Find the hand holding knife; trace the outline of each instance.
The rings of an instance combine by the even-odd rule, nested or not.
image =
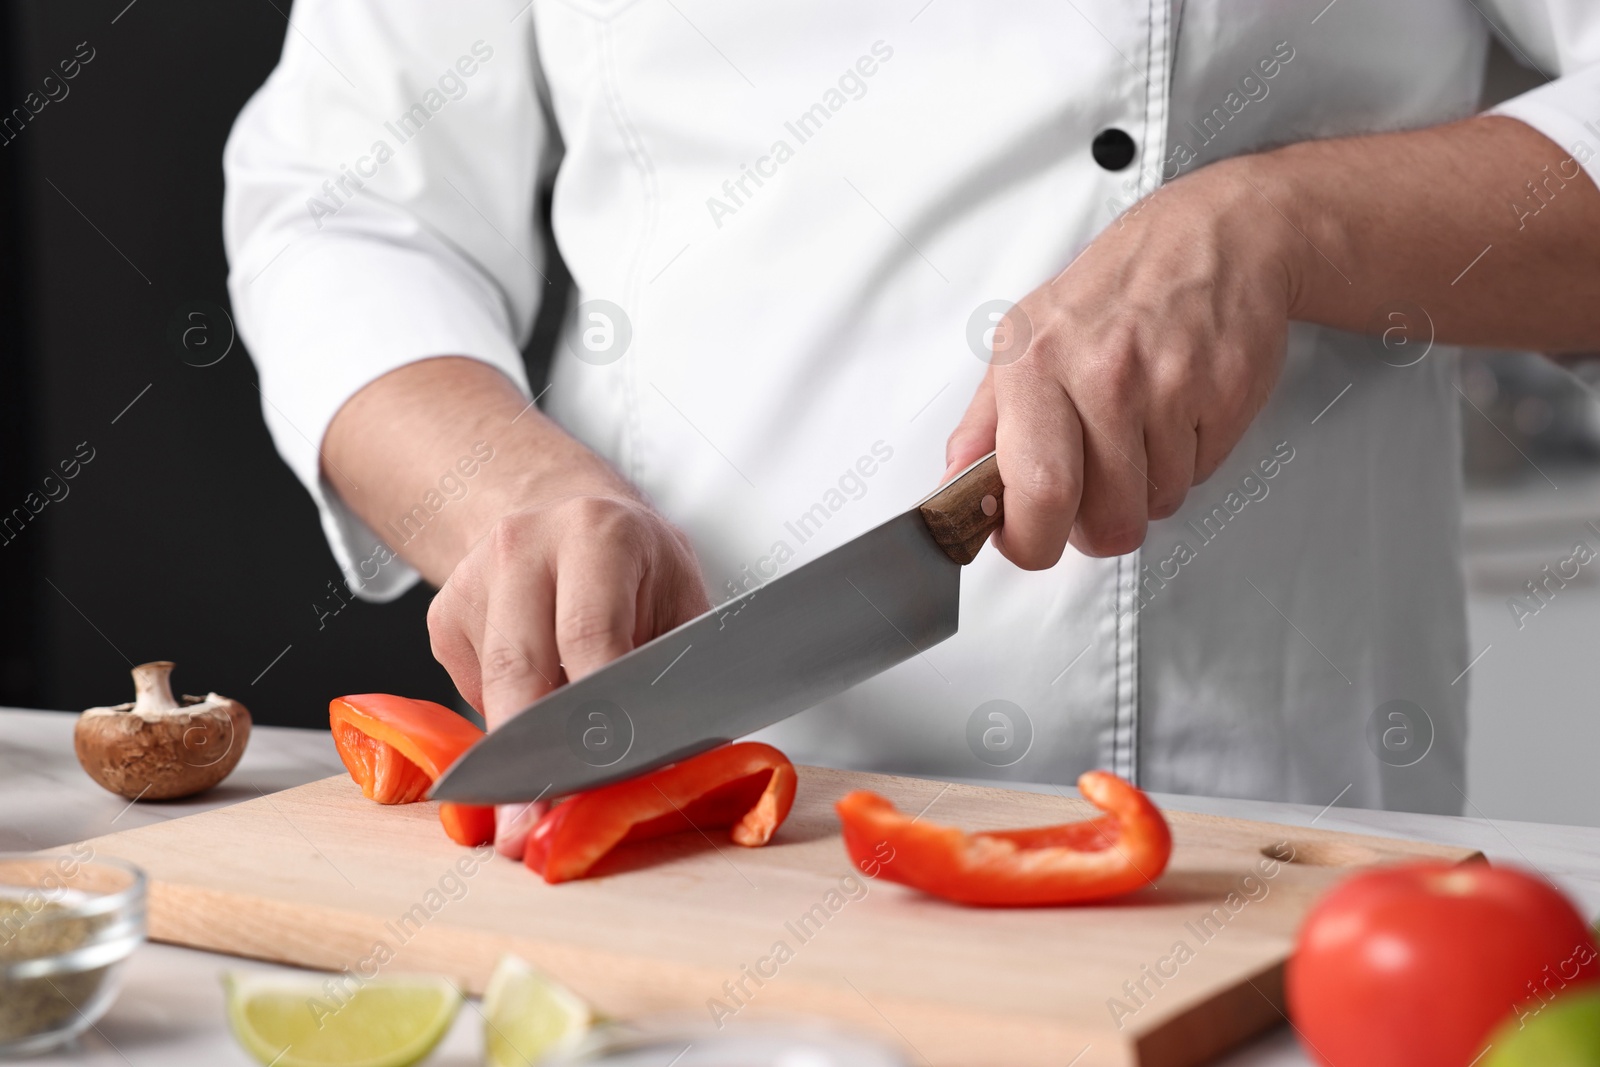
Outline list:
[[[915,507],[817,558],[636,648],[599,670],[548,694],[468,750],[432,788],[433,799],[488,804],[554,797],[622,780],[723,744],[814,706],[952,636],[958,630],[960,573],[1003,520],[1003,487],[992,452]]]

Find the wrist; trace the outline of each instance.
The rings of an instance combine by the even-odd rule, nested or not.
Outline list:
[[[437,357],[404,365],[367,384],[336,413],[323,439],[323,475],[349,506],[398,553],[435,584],[442,584],[460,560],[505,516],[565,497],[594,496],[639,500],[639,496],[613,468],[529,404],[523,392],[497,368],[467,357]]]
[[[464,555],[507,516],[579,497],[596,497],[644,503],[638,491],[606,461],[570,437],[543,414],[529,410],[518,423],[531,423],[523,434],[506,434],[496,449],[493,476],[465,500],[451,531],[456,553]]]
[[[1306,320],[1329,285],[1337,285],[1341,293],[1351,282],[1336,264],[1349,258],[1342,254],[1345,242],[1336,225],[1336,214],[1322,210],[1317,192],[1315,161],[1296,146],[1231,159],[1237,181],[1245,184],[1251,202],[1248,208],[1254,222],[1249,227],[1265,260],[1272,264],[1284,283],[1286,317]]]

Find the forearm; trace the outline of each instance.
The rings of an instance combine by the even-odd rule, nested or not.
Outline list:
[[[1359,332],[1381,332],[1384,311],[1405,300],[1425,308],[1438,341],[1557,352],[1600,347],[1600,193],[1567,152],[1527,125],[1509,118],[1482,117],[1418,131],[1303,143],[1237,161],[1237,178],[1254,183],[1263,225],[1281,227],[1286,234],[1292,318]]]
[[[370,383],[340,408],[322,442],[322,472],[348,505],[431,583],[441,585],[464,556],[502,517],[518,509],[572,494],[602,492],[632,498],[633,490],[610,467],[530,405],[519,389],[495,368],[470,358],[444,357],[408,364]]]

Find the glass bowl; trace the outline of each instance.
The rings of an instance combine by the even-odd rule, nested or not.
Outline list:
[[[95,857],[91,847],[81,844],[59,854],[0,853],[0,1056],[33,1053],[66,1041],[92,1026],[111,1005],[120,983],[122,964],[146,936],[146,879],[141,869],[117,859]]]

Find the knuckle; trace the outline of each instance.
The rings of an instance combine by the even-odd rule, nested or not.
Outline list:
[[[432,653],[442,664],[457,656],[461,648],[470,644],[470,639],[464,631],[460,614],[447,600],[442,590],[430,602],[426,617],[426,624]]]
[[[1074,479],[1063,470],[1045,463],[1033,462],[1024,465],[1020,471],[1008,472],[1005,482],[1008,509],[1013,509],[1016,503],[1053,515],[1068,512],[1073,508],[1078,492],[1078,487]]]
[[[1040,545],[1018,545],[1008,542],[1003,548],[1003,554],[1020,569],[1031,571],[1045,570],[1053,566],[1060,560],[1064,547],[1055,547]]]
[[[1151,396],[1167,402],[1192,398],[1198,391],[1193,359],[1165,358],[1155,362],[1148,372],[1149,389]]]
[[[492,527],[487,537],[487,547],[491,558],[498,566],[527,558],[531,541],[531,531],[518,514],[500,518]]]
[[[430,614],[428,630],[429,636],[430,652],[436,660],[448,670],[456,652],[455,642],[450,635],[443,629],[434,625]]]
[[[675,527],[669,527],[671,542],[675,550],[673,562],[691,574],[698,573],[697,555],[692,541],[687,533]]]
[[[601,526],[614,521],[618,508],[616,502],[609,499],[595,496],[580,496],[568,501],[563,508],[570,522],[585,527]]]
[[[507,646],[500,646],[489,651],[482,659],[480,665],[484,686],[494,686],[520,682],[534,674],[533,666],[526,656]]]
[[[1139,548],[1145,538],[1146,522],[1120,518],[1107,518],[1080,523],[1081,547],[1086,555],[1103,558],[1125,555]]]
[[[615,620],[606,612],[597,608],[575,610],[557,620],[556,631],[557,641],[565,656],[603,653],[614,648],[622,643],[623,637]]]
[[[1137,316],[1091,325],[1078,337],[1069,342],[1064,338],[1056,347],[1064,353],[1071,353],[1065,361],[1108,386],[1129,387],[1139,382],[1143,373],[1142,353],[1145,347],[1140,338],[1141,330]]]
[[[977,436],[977,428],[965,419],[948,434],[946,441],[946,448],[947,454],[953,451],[970,439]]]
[[[585,538],[602,544],[632,549],[642,544],[645,524],[637,508],[616,499],[589,496],[575,499],[567,504],[566,515],[569,530],[575,531]]]
[[[1166,519],[1177,513],[1181,508],[1187,496],[1187,489],[1176,491],[1165,491],[1153,495],[1150,505],[1150,519],[1155,520]]]
[[[430,601],[426,614],[426,623],[431,639],[437,642],[448,627],[450,620],[449,609],[443,604],[444,593],[441,589]]]
[[[1231,443],[1228,448],[1220,449],[1203,449],[1196,455],[1194,484],[1199,484],[1210,478],[1220,467],[1231,452]]]
[[[1148,392],[1144,371],[1133,358],[1117,357],[1101,361],[1096,370],[1096,392],[1104,398],[1106,407],[1110,409],[1106,414],[1119,415],[1145,398]]]

